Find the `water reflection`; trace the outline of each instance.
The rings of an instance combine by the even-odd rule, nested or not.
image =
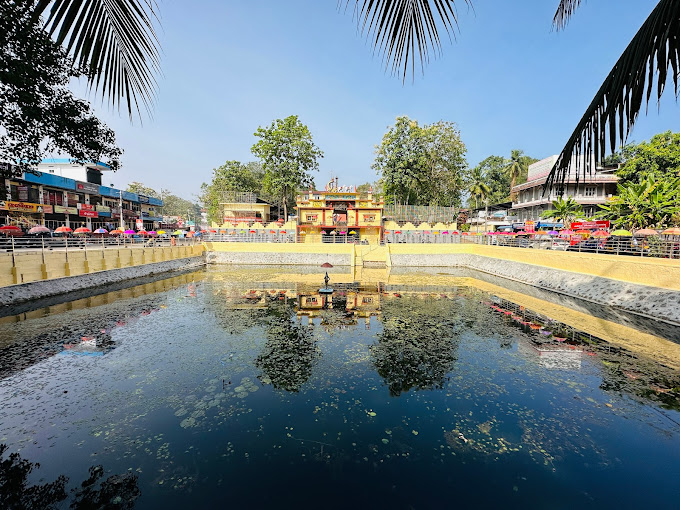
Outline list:
[[[428,295],[420,299],[398,299],[402,296],[397,293],[397,299],[388,300],[383,306],[383,329],[378,335],[377,342],[370,347],[372,363],[389,388],[390,395],[397,396],[410,390],[441,389],[446,382],[455,362],[462,322],[461,317],[463,310],[446,300],[432,298]]]
[[[101,465],[91,466],[89,470],[89,477],[69,492],[66,490],[69,478],[61,474],[52,482],[33,484],[29,482],[30,474],[40,469],[40,464],[30,462],[17,453],[12,453],[5,458],[5,454],[8,448],[6,444],[0,444],[0,508],[21,510],[26,509],[52,509],[65,500],[70,499],[70,508],[74,510],[113,509],[129,510],[133,508],[137,499],[141,494],[137,476],[131,473],[115,474],[103,479],[105,472]]]

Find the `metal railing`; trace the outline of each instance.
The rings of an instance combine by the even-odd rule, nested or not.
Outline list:
[[[13,252],[20,252],[46,250],[77,250],[117,248],[169,247],[174,246],[192,246],[202,241],[198,238],[102,238],[79,236],[77,237],[16,237],[0,238],[0,251]]]

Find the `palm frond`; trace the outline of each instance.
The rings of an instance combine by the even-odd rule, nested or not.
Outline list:
[[[664,91],[668,75],[672,74],[676,98],[678,94],[678,74],[680,67],[680,0],[661,0],[633,39],[607,77],[561,152],[547,179],[545,190],[549,190],[563,185],[571,167],[575,165],[577,178],[592,172],[594,164],[600,163],[605,157],[608,137],[611,150],[615,150],[617,143],[624,144],[636,121],[645,98],[648,105],[653,92],[654,78],[657,74],[656,98],[660,99]]]
[[[458,25],[458,17],[455,5],[455,0],[346,0],[346,6],[354,1],[354,16],[361,34],[366,36],[376,50],[383,55],[383,59],[386,69],[391,68],[392,74],[401,74],[404,82],[409,68],[414,76],[416,59],[420,62],[421,73],[429,60],[431,52],[441,53],[441,41],[438,24],[442,24],[449,37],[454,36]],[[471,8],[471,0],[462,0]]]
[[[38,0],[35,9],[35,16],[41,16],[49,9],[45,22],[45,28],[73,57],[76,63],[88,70],[88,83],[91,88],[99,92],[115,106],[125,105],[131,120],[134,113],[140,114],[142,107],[149,113],[156,91],[156,74],[160,72],[160,60],[159,45],[154,26],[158,20],[156,0]]]
[[[575,11],[580,5],[583,0],[561,0],[555,15],[553,19],[553,26],[559,30],[560,29],[564,28]]]

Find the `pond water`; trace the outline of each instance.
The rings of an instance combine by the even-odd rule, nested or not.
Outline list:
[[[593,334],[584,315],[582,329],[479,287],[449,283],[426,286],[360,282],[331,283],[335,290],[330,303],[305,276],[275,280],[212,270],[186,274],[0,318],[0,451],[0,508],[23,503],[30,508],[90,508],[107,503],[110,508],[450,508],[455,507],[566,508],[677,508],[680,495],[680,376],[678,369]],[[680,330],[666,326],[666,339],[640,332],[640,336],[675,353]],[[619,325],[598,320],[598,331],[614,331]]]

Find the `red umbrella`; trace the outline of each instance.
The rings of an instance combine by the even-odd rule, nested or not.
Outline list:
[[[137,234],[144,236],[147,236],[148,234],[148,232],[146,230],[142,229],[137,231]]]
[[[0,233],[10,236],[20,235],[24,233],[23,232],[21,228],[17,226],[11,225],[5,225],[7,226],[0,227]]]
[[[59,227],[53,232],[58,233],[69,233],[74,231],[69,227],[63,226],[62,226],[60,227]]]
[[[90,229],[86,227],[79,227],[73,232],[76,234],[82,234],[91,233],[91,229]]]

